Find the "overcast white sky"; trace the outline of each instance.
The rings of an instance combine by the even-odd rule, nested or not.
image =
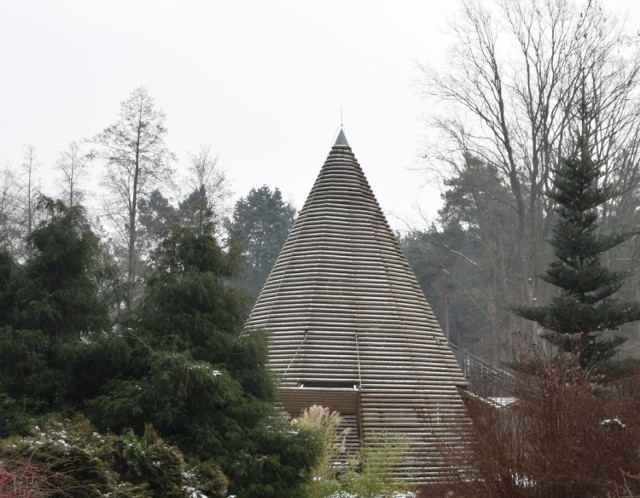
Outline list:
[[[419,165],[417,160],[426,131],[421,117],[427,109],[412,84],[420,77],[415,61],[440,67],[445,61],[447,20],[458,10],[458,1],[408,0],[389,1],[369,0],[276,1],[148,0],[0,0],[0,165],[20,166],[24,144],[36,145],[43,176],[50,175],[59,152],[72,141],[92,136],[116,120],[120,104],[136,86],[145,86],[167,115],[168,145],[181,161],[202,144],[210,144],[228,175],[237,197],[262,184],[280,188],[287,199],[300,209],[339,129],[341,106],[347,137],[393,227],[403,228],[403,218],[416,224],[418,206],[433,220],[440,203],[438,191],[424,184],[424,176],[412,170]],[[603,0],[606,7],[619,11],[629,9],[632,27],[640,23],[640,3],[635,0]]]

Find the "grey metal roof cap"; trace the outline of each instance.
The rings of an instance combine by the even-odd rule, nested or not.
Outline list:
[[[334,144],[334,146],[344,146],[349,147],[349,144],[346,138],[346,136],[343,129],[341,128],[339,133]]]

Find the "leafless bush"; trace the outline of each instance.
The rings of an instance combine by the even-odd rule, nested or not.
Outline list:
[[[424,487],[420,496],[534,498],[580,498],[596,497],[627,498],[640,495],[640,372],[636,371],[614,382],[608,382],[585,373],[571,356],[546,357],[533,349],[518,360],[519,370],[514,379],[515,402],[500,408],[470,396],[468,400],[468,411],[476,432],[467,453],[447,457],[453,469],[450,482],[445,485]]]

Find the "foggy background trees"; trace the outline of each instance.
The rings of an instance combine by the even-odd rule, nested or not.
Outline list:
[[[548,195],[555,203],[555,219],[549,243],[553,248],[553,257],[541,279],[555,288],[557,292],[544,303],[528,306],[513,306],[513,311],[519,316],[535,322],[543,328],[542,336],[564,352],[576,354],[581,367],[588,371],[598,371],[609,367],[608,360],[614,356],[616,347],[625,339],[611,333],[622,325],[640,319],[640,303],[634,300],[622,300],[614,296],[623,285],[628,272],[607,268],[602,261],[604,254],[639,233],[637,229],[604,234],[598,232],[598,208],[619,194],[608,185],[599,185],[604,172],[601,163],[594,161],[591,128],[594,122],[591,103],[583,92],[572,140],[573,150],[567,157],[562,157],[559,166],[554,170],[553,187]]]
[[[438,303],[437,291],[424,290],[437,307],[436,316],[448,316],[452,339],[488,358],[498,358],[509,353],[514,332],[538,333],[532,322],[519,320],[508,311],[510,304],[532,305],[544,299],[549,291],[539,276],[551,254],[547,243],[554,220],[553,177],[560,160],[570,154],[571,134],[583,88],[593,108],[593,160],[603,165],[602,186],[614,188],[619,194],[599,208],[604,230],[635,225],[638,194],[639,61],[637,39],[627,33],[624,26],[597,1],[577,5],[559,1],[522,2],[503,0],[495,3],[463,2],[462,12],[451,27],[456,38],[450,52],[448,69],[439,72],[423,67],[422,92],[436,110],[430,117],[432,127],[440,132],[425,152],[429,175],[442,179],[444,207],[439,212],[439,225],[424,233],[407,235],[405,247],[421,236],[431,248],[423,257],[433,260],[429,265],[440,268],[450,288],[446,296],[457,295],[482,323],[475,326],[484,332],[476,334],[462,327],[464,316],[451,320],[451,302]],[[633,270],[637,263],[636,237],[609,254],[607,264]],[[477,276],[486,288],[476,290],[457,275]],[[623,289],[627,296],[637,297],[637,278]],[[467,242],[436,240],[456,233]],[[451,253],[447,260],[441,256],[443,249]],[[426,265],[412,259],[414,268]]]
[[[239,199],[235,205],[232,218],[228,224],[229,236],[236,239],[244,247],[247,260],[246,276],[243,284],[257,296],[261,290],[280,252],[293,225],[295,213],[293,206],[283,200],[281,193],[277,187],[272,191],[269,187],[263,186],[257,189],[251,189],[247,196]]]

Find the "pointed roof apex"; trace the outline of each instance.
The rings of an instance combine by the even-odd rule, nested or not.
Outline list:
[[[347,140],[343,129],[341,128],[337,138],[334,144],[334,146],[344,146],[349,147],[349,144]]]

